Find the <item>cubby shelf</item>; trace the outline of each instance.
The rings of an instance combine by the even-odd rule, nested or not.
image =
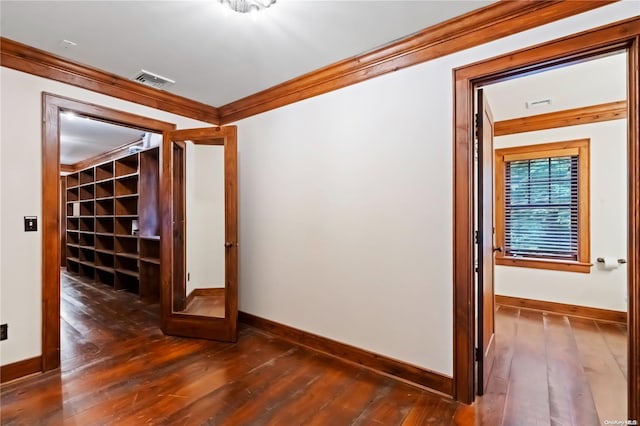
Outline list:
[[[111,286],[117,290],[127,290],[138,294],[143,298],[157,300],[159,296],[159,271],[160,267],[159,248],[159,198],[158,194],[159,176],[159,149],[156,147],[92,166],[66,176],[66,219],[62,220],[66,227],[66,263],[68,271]]]

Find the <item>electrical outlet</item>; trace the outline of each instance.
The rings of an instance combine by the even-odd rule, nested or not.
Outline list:
[[[8,326],[7,324],[4,324],[0,325],[0,341],[3,340],[7,340],[8,338]]]

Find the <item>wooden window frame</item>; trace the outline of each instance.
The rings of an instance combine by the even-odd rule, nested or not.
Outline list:
[[[566,141],[495,149],[495,212],[496,242],[498,247],[505,247],[505,208],[504,204],[505,184],[505,163],[510,161],[535,159],[577,155],[578,159],[578,260],[566,260],[542,257],[522,257],[508,256],[505,251],[497,254],[495,258],[495,265],[522,267],[572,272],[590,273],[592,265],[590,261],[590,162],[589,139],[579,139]]]

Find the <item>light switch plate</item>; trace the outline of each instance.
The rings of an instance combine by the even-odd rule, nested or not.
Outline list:
[[[37,231],[37,217],[35,216],[25,216],[24,219],[24,228],[25,232],[32,232]]]

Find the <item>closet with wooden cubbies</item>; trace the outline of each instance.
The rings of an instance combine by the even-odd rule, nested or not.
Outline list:
[[[144,299],[155,300],[159,298],[160,257],[159,184],[159,148],[155,147],[95,165],[70,174],[66,176],[66,263],[67,271],[110,286],[117,290],[126,290],[137,294]]]

